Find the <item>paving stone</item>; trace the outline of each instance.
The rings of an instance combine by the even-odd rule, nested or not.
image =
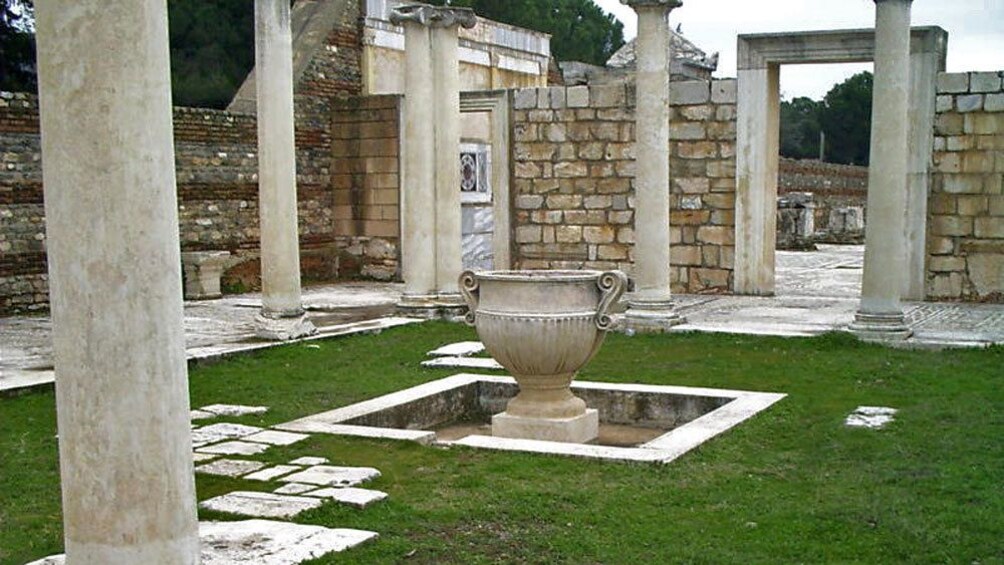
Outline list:
[[[288,483],[272,491],[277,494],[301,494],[318,489],[317,485],[311,485],[300,483]]]
[[[485,350],[483,343],[476,341],[466,341],[446,345],[429,352],[428,355],[432,357],[466,357],[478,354]]]
[[[848,415],[845,421],[845,425],[849,427],[862,427],[872,429],[878,429],[882,428],[894,420],[897,409],[885,407],[859,406],[855,411]]]
[[[439,357],[434,359],[423,361],[420,365],[428,367],[450,367],[486,369],[504,369],[499,363],[493,359],[489,358],[461,357]]]
[[[242,477],[246,480],[270,481],[278,477],[297,471],[302,470],[302,467],[290,465],[279,465],[263,469]],[[288,493],[292,495],[297,493]]]
[[[263,428],[230,423],[220,423],[202,427],[193,431],[192,436],[193,445],[197,447],[221,441],[239,438],[263,431]]]
[[[265,466],[265,463],[243,460],[221,459],[207,464],[196,467],[194,472],[199,473],[219,476],[238,477],[257,471]]]
[[[345,467],[318,465],[280,479],[281,482],[292,482],[314,484],[322,486],[330,486],[349,487],[357,485],[382,476],[377,469],[365,467]]]
[[[266,444],[270,445],[287,446],[309,438],[310,435],[272,430],[268,430],[247,436],[241,439],[246,441]]]
[[[326,458],[320,457],[304,456],[290,462],[290,464],[297,465],[311,466],[327,464],[330,461]]]
[[[340,552],[378,537],[377,533],[368,531],[342,528],[336,529],[266,520],[249,520],[228,522],[200,522],[201,565],[231,565],[238,563],[269,565],[294,565],[319,558],[330,553]],[[57,555],[33,562],[28,565],[65,565],[65,555]]]
[[[247,456],[260,454],[268,449],[268,445],[235,440],[200,447],[198,451],[202,453],[207,453],[221,455],[242,455]]]
[[[331,499],[343,504],[362,509],[387,498],[387,494],[381,491],[357,488],[324,488],[303,494],[304,496]]]
[[[252,406],[223,404],[214,404],[199,408],[198,410],[214,414],[218,416],[241,416],[255,414],[261,414],[266,412],[270,409],[265,406]]]
[[[195,463],[206,462],[217,458],[217,455],[213,454],[205,453],[193,452],[193,460]]]
[[[323,503],[322,499],[262,492],[246,491],[235,491],[199,503],[199,508],[232,514],[256,517],[271,518],[292,518],[305,511],[320,507]]]
[[[199,420],[215,418],[218,416],[212,413],[201,410],[192,410],[190,418],[192,420]]]

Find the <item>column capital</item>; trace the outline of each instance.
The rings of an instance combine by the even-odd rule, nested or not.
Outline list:
[[[668,11],[683,6],[683,0],[621,0],[621,3],[629,6],[635,10],[653,8],[662,8]]]
[[[886,2],[896,2],[903,3],[912,4],[913,0],[874,0],[875,3],[878,4]]]
[[[457,25],[467,28],[473,28],[478,21],[474,11],[469,8],[443,7],[415,4],[398,6],[393,9],[389,19],[394,25],[400,25],[406,22],[412,22],[429,27],[450,27]]]

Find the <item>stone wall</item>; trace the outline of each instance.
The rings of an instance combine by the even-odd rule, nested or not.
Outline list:
[[[634,88],[622,85],[558,87],[518,90],[513,93],[513,130],[514,262],[517,269],[566,268],[622,269],[630,274],[633,261],[634,225]],[[671,85],[671,205],[672,283],[674,292],[726,292],[733,289],[735,180],[736,88],[735,80],[678,82]]]
[[[180,230],[182,250],[227,250],[233,254],[224,282],[253,289],[258,282],[257,138],[255,117],[205,109],[175,108],[174,121]],[[47,302],[45,234],[37,97],[26,94],[0,93],[0,313],[44,307]],[[297,97],[297,150],[299,212],[303,273],[305,280],[327,280],[336,275],[338,244],[334,229],[335,199],[330,187],[332,149],[328,101],[307,97]]]
[[[868,167],[827,163],[816,160],[805,160],[781,158],[779,164],[778,195],[783,196],[791,193],[802,192],[812,193],[815,207],[815,225],[817,229],[827,230],[831,211],[836,208],[856,207],[865,208],[867,199],[868,175]]]
[[[937,114],[935,128],[934,172],[929,203],[927,281],[927,295],[930,299],[1004,302],[1004,99],[1003,72],[975,72],[971,73],[943,73],[938,78]]]

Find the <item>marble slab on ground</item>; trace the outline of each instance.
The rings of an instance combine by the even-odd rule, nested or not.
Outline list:
[[[305,511],[319,507],[324,503],[323,499],[308,497],[252,491],[235,491],[200,502],[199,508],[238,515],[265,518],[292,518]]]
[[[206,462],[213,459],[217,458],[218,456],[214,454],[203,453],[195,452],[193,455],[193,461],[196,463]]]
[[[287,446],[309,438],[310,435],[272,430],[266,430],[241,438],[245,441],[260,443],[269,445],[282,446]]]
[[[346,467],[318,465],[279,479],[282,482],[289,482],[313,484],[323,486],[353,487],[381,476],[381,472],[374,468],[364,467]]]
[[[302,470],[303,467],[291,465],[278,465],[273,467],[265,468],[250,474],[243,477],[245,480],[270,481],[278,477],[289,474],[296,471]],[[297,493],[288,493],[292,495]]]
[[[303,496],[330,499],[346,505],[361,509],[365,508],[388,497],[386,493],[380,491],[368,489],[354,488],[324,488],[305,493]]]
[[[483,343],[478,341],[464,341],[445,345],[427,353],[431,357],[466,357],[478,354],[485,350]]]
[[[196,467],[194,472],[218,476],[239,477],[252,473],[261,469],[266,466],[265,463],[253,461],[226,459],[221,459]]]
[[[191,410],[190,419],[193,420],[200,420],[216,418],[217,416],[216,414],[196,409],[197,410]]]
[[[209,413],[219,416],[229,416],[233,417],[257,414],[262,414],[267,412],[269,408],[265,406],[253,406],[226,404],[215,404],[201,407],[197,410]]]
[[[330,461],[326,458],[322,457],[308,456],[304,456],[289,462],[291,463],[289,464],[296,465],[313,466],[318,465],[322,465],[327,463]]]
[[[337,529],[267,520],[248,520],[229,522],[201,522],[199,526],[201,542],[201,565],[231,565],[240,563],[251,565],[295,565],[322,557],[327,554],[341,552],[378,537],[377,533],[368,531],[342,528]],[[33,562],[28,565],[65,565],[65,555],[57,555]]]
[[[288,483],[272,491],[277,494],[291,494],[295,495],[318,489],[318,485],[311,485],[300,483]]]
[[[503,368],[497,361],[491,358],[463,357],[439,357],[421,362],[422,366],[429,367],[463,368],[486,369],[491,369],[502,370]]]
[[[202,427],[192,432],[192,438],[193,446],[197,447],[226,440],[236,439],[263,431],[263,428],[231,423],[219,423]]]
[[[198,452],[220,455],[241,455],[248,456],[260,454],[268,449],[268,445],[260,443],[255,443],[238,440],[229,441],[203,446],[198,448]]]
[[[881,429],[893,421],[898,409],[888,407],[860,406],[845,419],[845,425],[849,427],[861,427],[871,429]]]

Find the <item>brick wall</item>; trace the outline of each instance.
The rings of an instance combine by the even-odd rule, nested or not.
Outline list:
[[[927,294],[930,299],[1004,302],[1004,99],[1003,72],[943,73],[938,78],[937,114],[935,128],[934,172],[929,203],[927,281]]]
[[[634,225],[634,88],[622,85],[528,88],[514,93],[513,130],[514,260],[517,268],[534,269],[555,268],[632,269],[635,237]],[[672,284],[674,292],[726,292],[732,289],[734,254],[736,84],[734,80],[673,83],[671,90],[671,208]]]

